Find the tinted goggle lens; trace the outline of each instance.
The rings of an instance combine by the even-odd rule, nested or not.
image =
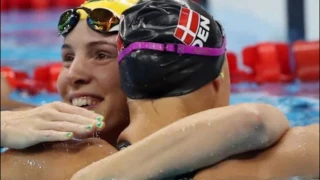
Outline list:
[[[120,21],[113,13],[106,9],[97,8],[92,11],[91,12],[87,21],[89,26],[94,30],[101,32],[110,32],[119,31],[117,30],[119,29],[114,27],[118,26]]]
[[[87,22],[89,27],[94,30],[102,33],[113,32],[118,31],[117,25],[118,27],[120,20],[113,13],[106,9],[100,8],[99,8],[92,10],[85,8],[80,8],[78,9],[82,9],[86,11],[88,15]],[[79,18],[79,13],[76,13],[77,9],[73,9],[75,10],[69,10],[63,13],[60,18],[58,26],[59,35],[66,36],[75,26],[78,22]]]
[[[74,28],[77,23],[79,19],[79,14],[74,11],[76,10],[69,10],[65,12],[64,12],[60,17],[58,25],[58,29],[59,35],[65,36]]]

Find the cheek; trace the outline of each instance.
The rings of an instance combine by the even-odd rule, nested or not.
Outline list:
[[[67,73],[65,69],[62,69],[58,77],[57,82],[57,88],[58,92],[63,99],[64,99],[67,93],[67,88],[68,84],[67,82],[66,73]]]
[[[118,68],[118,65],[113,63],[112,65],[108,66],[108,68],[101,69],[100,71],[95,71],[96,73],[95,77],[97,77],[97,81],[98,83],[105,93],[108,93],[120,90],[120,76]]]

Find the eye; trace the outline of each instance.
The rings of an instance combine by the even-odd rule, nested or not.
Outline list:
[[[110,54],[103,52],[98,52],[96,56],[96,59],[99,60],[107,60],[111,58],[112,58]]]
[[[74,60],[74,56],[72,55],[65,55],[64,57],[63,55],[62,62],[63,60],[63,64],[65,67],[69,67],[73,61]]]
[[[74,60],[74,56],[72,55],[67,55],[63,56],[63,60],[62,58],[63,62],[72,62]]]

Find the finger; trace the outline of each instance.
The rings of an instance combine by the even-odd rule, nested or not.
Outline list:
[[[96,124],[98,122],[102,122],[97,120],[88,118],[77,114],[73,114],[58,112],[54,112],[56,113],[52,114],[51,121],[63,122],[64,121],[77,124],[84,125]]]
[[[37,137],[38,135],[38,139],[39,143],[44,142],[49,142],[60,141],[64,141],[71,140],[74,136],[75,135],[71,132],[62,132],[51,130],[46,130],[42,131],[39,131]]]
[[[96,124],[81,125],[63,121],[65,122],[48,122],[42,125],[44,126],[40,128],[42,129],[40,130],[52,130],[62,132],[73,132],[75,137],[76,136],[79,137],[83,137],[91,134],[99,129],[100,130],[104,125],[96,123]],[[102,121],[101,123],[103,123]]]
[[[52,106],[57,110],[60,112],[72,114],[76,114],[89,118],[99,120],[99,121],[103,121],[104,117],[100,115],[93,112],[80,107],[74,106],[64,103],[58,102],[54,102],[56,103],[52,103]]]

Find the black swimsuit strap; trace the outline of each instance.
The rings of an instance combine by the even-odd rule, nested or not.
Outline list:
[[[120,151],[125,148],[130,146],[132,144],[130,142],[126,141],[120,141],[117,145],[117,147],[116,147],[118,151]]]

